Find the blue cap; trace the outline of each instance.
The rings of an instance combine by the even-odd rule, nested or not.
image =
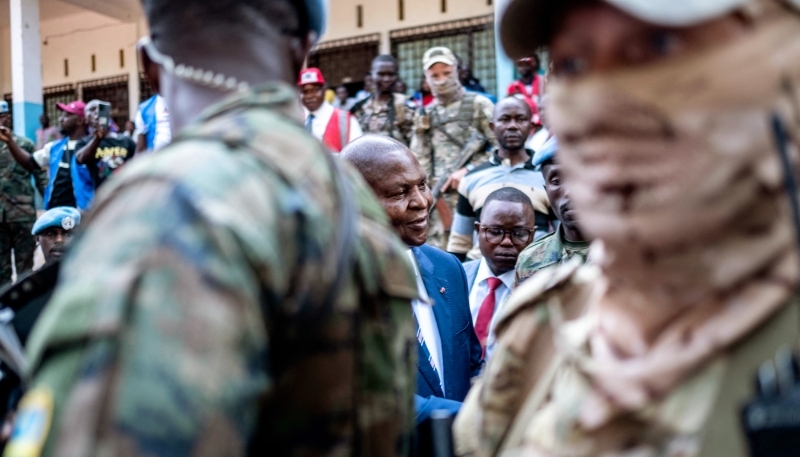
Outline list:
[[[306,7],[309,23],[309,27],[311,31],[316,33],[316,41],[322,36],[326,29],[328,5],[328,0],[305,0]]]
[[[537,152],[536,150],[532,161],[534,166],[537,167],[553,159],[558,149],[558,142],[556,137],[550,137],[545,143]]]
[[[9,113],[9,106],[7,102],[3,100],[0,100],[0,114],[7,113]]]
[[[38,235],[47,229],[53,227],[58,227],[68,231],[72,230],[80,224],[81,218],[81,214],[76,208],[68,207],[56,207],[45,212],[42,216],[38,218],[33,227],[32,232],[34,236]]]

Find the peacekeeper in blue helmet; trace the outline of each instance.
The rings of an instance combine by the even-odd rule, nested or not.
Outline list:
[[[38,218],[33,227],[32,234],[41,247],[46,261],[45,265],[38,270],[22,277],[14,284],[0,291],[0,333],[6,335],[13,330],[19,343],[15,345],[15,338],[0,338],[0,351],[5,357],[0,365],[0,417],[5,417],[5,422],[0,430],[0,446],[4,445],[9,437],[9,433],[23,389],[21,379],[24,375],[20,365],[8,362],[8,356],[13,353],[23,356],[23,348],[35,323],[54,292],[58,277],[62,257],[68,244],[81,222],[81,214],[77,209],[70,207],[57,207],[46,212]]]
[[[302,111],[294,84],[308,52],[325,26],[325,5],[319,0],[142,0],[151,36],[138,44],[146,74],[159,74],[152,83],[168,105],[174,141],[157,153],[137,159],[104,184],[64,263],[57,289],[33,331],[27,349],[30,381],[6,455],[141,456],[323,456],[392,456],[409,454],[413,427],[417,345],[411,304],[418,294],[414,271],[407,259],[407,247],[395,235],[380,204],[357,173],[336,160],[303,126]]]

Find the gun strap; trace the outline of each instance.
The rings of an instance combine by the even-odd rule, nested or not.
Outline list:
[[[454,116],[443,121],[442,120],[435,109],[431,109],[431,125],[432,129],[437,130],[445,135],[450,141],[461,149],[465,146],[464,142],[457,139],[445,129],[446,125],[455,122],[459,122],[467,126],[461,131],[470,132],[474,118],[474,104],[477,94],[467,91],[461,101],[458,113]]]

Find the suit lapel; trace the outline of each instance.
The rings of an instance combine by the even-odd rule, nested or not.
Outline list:
[[[442,349],[441,357],[444,368],[443,384],[449,392],[449,385],[448,381],[452,373],[452,369],[449,363],[452,359],[453,351],[452,342],[455,332],[452,328],[452,321],[448,297],[449,282],[445,278],[436,274],[433,263],[424,253],[422,248],[416,248],[415,253],[426,290],[433,304],[433,309]],[[428,366],[432,377],[438,381],[436,374]],[[437,383],[437,391],[444,397],[440,388]]]

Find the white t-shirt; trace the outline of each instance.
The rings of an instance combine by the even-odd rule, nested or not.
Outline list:
[[[441,340],[433,309],[422,279],[413,251],[409,249],[407,254],[414,268],[417,282],[418,290],[423,300],[413,300],[412,305],[413,311],[416,317],[427,348],[430,353],[439,375],[440,379],[440,386],[443,393],[445,393],[442,353],[443,355]],[[427,363],[427,361],[420,361],[420,363]]]
[[[513,287],[515,278],[515,271],[513,270],[496,277],[486,262],[485,257],[481,260],[469,298],[470,309],[472,317],[473,324],[476,324],[479,312],[484,300],[487,296],[489,292],[488,278],[497,277],[503,282],[495,292],[495,309],[490,322],[488,336],[486,342],[486,350],[485,359],[488,364],[489,360],[496,343],[495,339],[494,328],[503,307]]]
[[[153,151],[157,151],[168,145],[171,141],[171,130],[169,120],[169,113],[163,98],[160,95],[156,97],[155,110],[156,121],[154,143]],[[147,126],[145,126],[142,114],[138,112],[135,121],[135,129],[133,137],[136,141],[140,135],[148,133]]]
[[[45,170],[49,168],[50,154],[51,149],[56,142],[61,140],[57,140],[46,144],[41,150],[35,151],[32,155],[33,159],[41,169]],[[69,140],[67,146],[68,150],[74,150],[79,140]]]
[[[326,101],[315,112],[311,113],[304,107],[304,120],[308,119],[309,114],[313,114],[314,118],[312,122],[311,129],[313,136],[322,141],[324,134],[331,119],[334,113],[334,107]],[[350,116],[349,143],[363,135],[363,132],[355,116]]]

